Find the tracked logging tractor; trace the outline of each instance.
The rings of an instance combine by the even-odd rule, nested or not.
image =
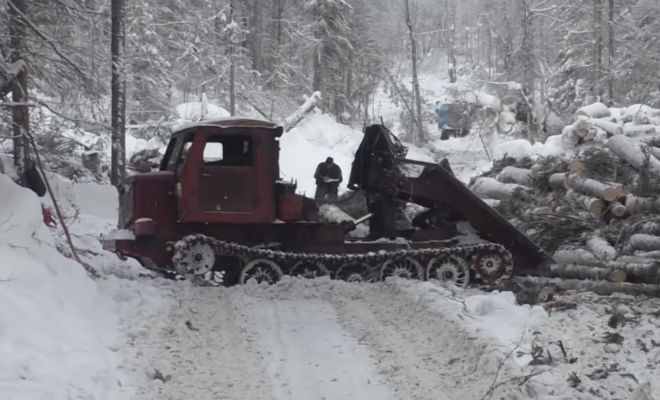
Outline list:
[[[296,184],[281,180],[279,173],[279,140],[283,128],[267,122],[245,119],[227,119],[199,123],[174,133],[157,172],[141,173],[128,178],[120,193],[120,215],[118,229],[105,238],[106,246],[124,255],[136,258],[146,267],[191,278],[198,282],[218,282],[228,285],[254,280],[273,283],[284,275],[321,276],[353,281],[376,281],[390,276],[447,281],[463,286],[471,281],[489,283],[509,277],[514,270],[524,273],[535,269],[545,260],[542,251],[473,193],[451,173],[448,163],[432,164],[405,159],[407,149],[382,124],[366,127],[363,140],[356,152],[348,184],[350,190],[364,192],[368,214],[356,220],[337,223],[320,222],[316,201],[296,194]],[[395,216],[407,202],[419,205],[408,227],[396,226]],[[369,237],[352,240],[347,234],[362,222],[369,225]],[[472,227],[475,233],[469,241],[456,228],[462,223]]]

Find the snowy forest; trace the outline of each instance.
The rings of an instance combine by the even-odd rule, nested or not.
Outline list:
[[[289,114],[303,94],[321,91],[324,110],[349,123],[377,120],[370,108],[377,86],[394,82],[413,88],[409,82],[400,82],[402,74],[408,76],[415,63],[447,64],[452,78],[469,77],[477,84],[515,81],[522,85],[541,114],[551,110],[564,118],[580,106],[598,100],[610,105],[642,103],[657,107],[660,84],[659,3],[651,0],[584,0],[567,2],[547,0],[407,0],[313,0],[177,1],[120,2],[126,97],[126,124],[156,124],[171,117],[174,104],[200,98],[202,93],[234,114],[258,111],[262,116],[275,120]],[[1,70],[10,75],[12,63],[21,60],[27,64],[29,100],[61,117],[50,135],[68,123],[108,134],[110,101],[111,35],[109,2],[60,0],[54,2],[7,0],[0,2],[3,12],[0,21]],[[11,108],[4,105],[1,116],[6,131],[11,125]],[[412,109],[431,99],[413,100],[415,90],[407,91]],[[35,128],[40,126],[37,113],[31,113]]]
[[[445,399],[609,399],[660,400],[660,65],[660,0],[0,0],[0,396],[2,400],[137,399],[372,400]]]

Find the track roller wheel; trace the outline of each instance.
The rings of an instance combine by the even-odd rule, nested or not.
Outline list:
[[[178,273],[184,276],[192,276],[199,277],[211,272],[216,262],[216,257],[215,252],[211,245],[201,242],[193,243],[186,247],[179,249],[173,258],[173,263]]]
[[[295,276],[299,276],[305,278],[311,279],[322,276],[325,276],[329,274],[327,269],[323,263],[307,260],[303,260],[295,263],[291,269],[288,275]]]
[[[272,284],[280,280],[283,274],[279,266],[271,260],[265,259],[256,259],[247,263],[241,272],[240,283],[243,284],[252,279],[256,280],[257,283],[267,283]]]
[[[371,282],[374,280],[368,277],[368,273],[371,267],[366,263],[347,263],[340,266],[335,275],[335,279],[341,280],[349,282]]]
[[[470,279],[470,274],[468,264],[462,257],[451,255],[432,258],[427,265],[427,276],[429,280],[437,280],[443,283],[450,282],[459,287],[466,287]]]
[[[403,258],[392,259],[385,261],[382,266],[380,272],[380,279],[384,280],[388,277],[392,276],[410,279],[424,279],[424,270],[420,263],[411,257],[401,257]]]
[[[474,266],[474,268],[477,277],[488,283],[492,283],[504,276],[507,272],[507,263],[503,255],[496,253],[477,254]]]

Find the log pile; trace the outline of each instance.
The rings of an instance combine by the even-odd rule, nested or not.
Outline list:
[[[572,281],[571,286],[576,286],[575,280],[589,281],[584,288],[600,292],[631,291],[630,285],[655,285],[660,293],[660,183],[660,127],[660,111],[644,106],[632,106],[625,109],[609,109],[600,102],[577,110],[575,121],[564,128],[560,138],[563,145],[572,150],[556,157],[516,160],[508,159],[495,162],[493,169],[471,182],[471,187],[476,194],[494,205],[499,212],[553,256],[554,262],[541,274],[554,278]]]

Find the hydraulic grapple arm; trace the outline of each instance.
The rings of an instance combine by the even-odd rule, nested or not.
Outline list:
[[[501,244],[512,253],[517,271],[533,270],[546,260],[546,255],[532,241],[473,193],[458,179],[453,175],[447,163],[438,165],[405,159],[406,149],[387,128],[381,125],[374,125],[366,128],[364,138],[356,153],[349,180],[349,188],[356,190],[361,189],[367,192],[367,196],[375,194],[385,199],[397,199],[418,204],[428,208],[449,209],[457,213],[489,240]]]

